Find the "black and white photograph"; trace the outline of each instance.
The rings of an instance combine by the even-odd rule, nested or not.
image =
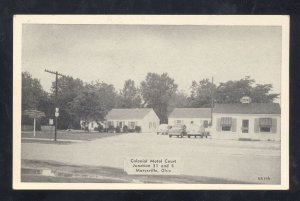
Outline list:
[[[289,16],[148,16],[105,16],[15,15],[14,20],[14,65],[13,108],[14,112],[13,129],[13,185],[15,189],[207,189],[261,189],[284,190],[289,188],[289,57]]]

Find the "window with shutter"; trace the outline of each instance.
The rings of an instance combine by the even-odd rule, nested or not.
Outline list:
[[[222,117],[220,121],[221,126],[221,130],[224,131],[230,131],[235,128],[233,126],[233,122],[234,123],[232,118],[230,117]]]
[[[265,132],[269,133],[271,132],[272,122],[272,118],[259,118],[259,126],[260,132]]]
[[[134,129],[136,125],[136,122],[128,122],[128,128],[130,129]]]

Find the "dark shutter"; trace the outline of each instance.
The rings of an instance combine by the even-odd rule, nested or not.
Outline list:
[[[271,131],[272,133],[276,133],[277,131],[277,119],[276,118],[272,118],[272,124]]]
[[[255,133],[259,133],[259,119],[257,118],[255,118],[254,127],[254,131]]]
[[[232,132],[236,132],[237,123],[237,119],[236,118],[232,118]]]
[[[221,131],[221,118],[217,118],[216,128],[218,132]]]
[[[208,121],[206,120],[204,120],[204,128],[207,128],[208,126]]]

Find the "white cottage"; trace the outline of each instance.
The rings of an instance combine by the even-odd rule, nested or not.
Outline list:
[[[87,128],[88,128],[89,131],[97,131],[98,133],[98,123],[97,125],[96,121],[89,121],[87,122],[82,120],[80,121],[81,129],[83,130]],[[105,127],[105,124],[100,122],[99,121],[100,125],[103,125],[101,126]]]
[[[156,132],[157,129],[159,125],[159,119],[158,117],[152,108],[138,108],[134,109],[113,109],[107,114],[106,119],[105,125],[107,129],[111,125],[115,127],[118,126],[122,129],[125,124],[129,129],[133,129],[137,126],[141,126],[141,132]]]
[[[211,133],[213,138],[230,139],[241,139],[264,140],[280,140],[280,131],[281,133],[280,124],[281,116],[280,105],[277,103],[257,103],[243,102],[245,103],[225,104],[215,104],[213,111],[213,118],[212,129]]]
[[[202,126],[202,125],[207,128],[209,125],[211,121],[211,108],[175,108],[170,114],[168,118],[168,124],[171,125],[178,125],[176,124],[186,125],[188,129],[193,123],[193,125]]]

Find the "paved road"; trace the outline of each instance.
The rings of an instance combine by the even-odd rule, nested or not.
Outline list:
[[[79,165],[102,166],[113,167],[123,169],[124,159],[130,157],[148,157],[157,158],[176,157],[182,161],[182,174],[187,175],[201,176],[254,183],[261,183],[280,184],[280,142],[260,142],[240,141],[226,140],[175,138],[153,134],[129,134],[97,139],[92,141],[73,143],[64,145],[33,143],[22,143],[22,159],[39,160],[49,160],[71,164]],[[257,177],[269,177],[271,180],[259,181]]]

